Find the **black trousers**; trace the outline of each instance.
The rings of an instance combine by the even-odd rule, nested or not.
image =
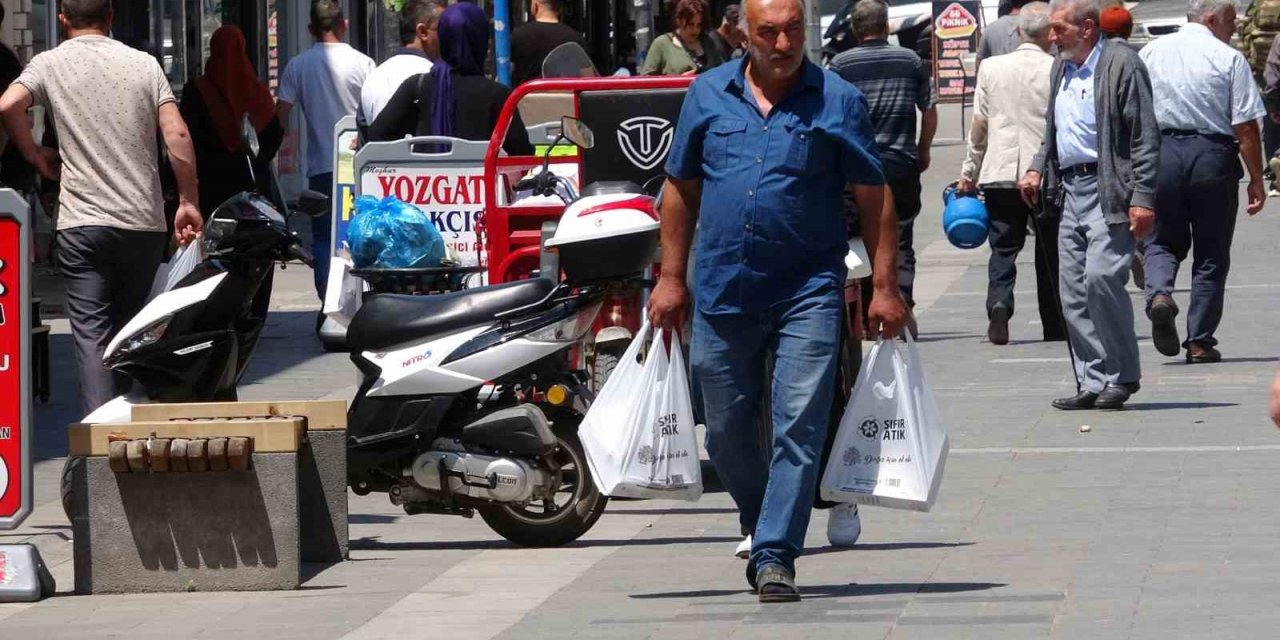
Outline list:
[[[1017,273],[1016,258],[1026,244],[1028,225],[1034,221],[1035,212],[1024,203],[1016,188],[987,188],[983,192],[990,221],[989,242],[992,251],[988,266],[989,278],[986,308],[989,316],[996,306],[1004,306],[1012,317],[1015,308],[1014,293]],[[1040,221],[1034,241],[1036,283],[1039,311],[1045,339],[1059,339],[1066,334],[1056,290],[1058,275],[1057,235],[1058,226],[1056,222]]]
[[[1267,164],[1270,159],[1276,156],[1278,151],[1280,151],[1280,125],[1278,125],[1268,117],[1262,119],[1263,125],[1264,165],[1264,170],[1268,169]]]
[[[922,208],[921,199],[922,186],[918,170],[889,169],[886,164],[886,182],[892,195],[898,220],[899,239],[898,275],[900,289],[906,301],[914,307],[914,283],[916,268],[916,257],[914,247],[914,223]]]
[[[885,169],[886,184],[891,192],[898,221],[898,279],[900,291],[909,308],[914,306],[914,282],[916,270],[916,257],[914,247],[914,223],[922,208],[921,197],[922,186],[919,172],[898,168],[894,165],[886,164]],[[872,278],[865,278],[862,283],[862,301],[864,316],[873,294]]]
[[[1145,250],[1147,307],[1156,295],[1172,295],[1179,266],[1193,248],[1191,298],[1187,316],[1186,346],[1195,343],[1205,346],[1217,345],[1215,334],[1223,314],[1226,281],[1230,266],[1230,254],[1239,202],[1238,182],[1243,175],[1236,142],[1227,136],[1173,135],[1162,135],[1161,160],[1157,183],[1155,233]]]
[[[167,244],[167,233],[135,231],[102,226],[84,226],[64,230],[57,233],[57,250],[66,289],[66,306],[75,343],[83,406],[86,414],[129,389],[130,381],[127,376],[115,375],[101,364],[105,349],[118,331],[144,306]]]

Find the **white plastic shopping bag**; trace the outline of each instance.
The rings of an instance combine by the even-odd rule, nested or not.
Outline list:
[[[363,299],[363,293],[369,289],[367,282],[349,272],[354,267],[351,259],[343,254],[332,259],[329,271],[322,313],[344,327],[348,325],[359,309]]]
[[[859,279],[866,278],[872,276],[871,263],[864,243],[861,238],[848,239],[849,250],[845,259],[847,274],[846,281],[850,282]]]
[[[923,369],[914,343],[908,334],[905,346],[899,346],[895,340],[880,340],[873,347],[864,364],[841,422],[820,487],[821,498],[835,502],[849,502],[909,510],[928,511],[936,499],[949,447],[948,438],[936,403],[925,382]]]
[[[201,244],[201,236],[197,235],[195,239],[177,249],[168,262],[161,264],[157,271],[148,299],[152,299],[161,294],[172,290],[179,282],[193,271],[206,257]]]
[[[579,429],[589,466],[598,487],[607,495],[618,497],[698,500],[702,492],[699,451],[695,430],[689,386],[678,334],[672,333],[669,346],[662,330],[652,331],[647,322],[632,342],[589,410]],[[654,338],[642,365],[637,360],[650,333]]]

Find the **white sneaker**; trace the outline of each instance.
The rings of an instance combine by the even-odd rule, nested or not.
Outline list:
[[[861,533],[861,524],[857,504],[842,503],[830,510],[827,531],[828,539],[831,545],[837,547],[851,547],[855,545]]]
[[[747,535],[741,543],[740,542],[735,551],[735,557],[746,560],[750,557],[752,548],[752,535]]]

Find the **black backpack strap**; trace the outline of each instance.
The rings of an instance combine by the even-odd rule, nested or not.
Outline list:
[[[358,105],[356,113],[357,143],[357,148],[363,147],[368,140],[370,123],[368,121],[362,105]]]

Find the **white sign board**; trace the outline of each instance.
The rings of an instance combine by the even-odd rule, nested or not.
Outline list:
[[[367,166],[361,176],[360,194],[381,198],[392,196],[415,206],[425,213],[442,236],[451,252],[466,266],[477,266],[482,248],[475,229],[484,216],[484,167],[450,168],[435,166],[392,165],[388,166]]]

